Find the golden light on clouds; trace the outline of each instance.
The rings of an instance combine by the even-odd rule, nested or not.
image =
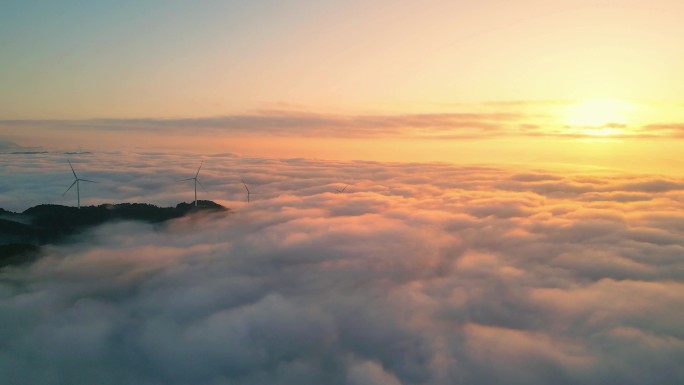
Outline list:
[[[604,136],[624,133],[620,127],[630,124],[631,115],[635,109],[633,104],[620,100],[596,99],[582,101],[568,106],[564,120],[565,126],[577,127],[588,131],[586,133]]]
[[[0,204],[0,367],[4,383],[127,384],[417,384],[684,384],[684,330],[684,70],[684,0],[514,0],[182,1],[178,0],[94,1],[3,1],[0,10]],[[201,199],[228,207],[228,214],[177,210]],[[121,202],[123,210],[101,226],[90,226],[103,209]],[[75,176],[99,182],[64,192]],[[56,234],[36,224],[66,218]],[[179,182],[193,175],[201,179],[201,189]],[[188,217],[166,221],[168,210],[166,206]]]
[[[228,2],[180,3],[170,11],[165,3],[157,0],[131,14],[74,9],[58,19],[62,5],[47,7],[18,6],[0,15],[0,24],[8,30],[0,77],[5,80],[0,91],[0,139],[23,147],[102,150],[161,150],[233,153],[255,156],[396,161],[444,161],[461,163],[570,164],[615,167],[651,167],[648,171],[679,170],[684,139],[684,111],[680,102],[684,55],[680,47],[684,32],[681,21],[684,3],[671,0],[646,0],[554,2],[531,0],[506,3],[430,1],[426,2],[296,2],[299,6],[280,4],[238,6]],[[631,162],[651,150],[648,161]],[[22,32],[28,24],[35,30],[30,35]],[[87,47],[108,47],[98,51]],[[103,21],[84,24],[83,20]]]

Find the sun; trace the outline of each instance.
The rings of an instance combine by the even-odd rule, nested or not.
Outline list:
[[[606,136],[617,135],[623,133],[623,129],[629,122],[629,116],[634,107],[630,103],[618,100],[596,99],[594,100],[587,100],[568,106],[565,116],[564,122],[567,128],[574,132],[596,136]]]

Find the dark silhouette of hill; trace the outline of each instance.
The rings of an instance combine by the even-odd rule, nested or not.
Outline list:
[[[163,207],[142,203],[105,204],[97,206],[87,206],[79,208],[59,205],[43,204],[32,207],[21,213],[15,213],[0,208],[0,268],[10,265],[16,265],[30,263],[39,257],[41,246],[54,243],[67,242],[71,236],[77,233],[108,222],[124,220],[142,221],[149,223],[160,223],[173,219],[200,212],[230,211],[228,209],[212,201],[199,200],[197,207],[190,203],[180,203],[174,207]]]

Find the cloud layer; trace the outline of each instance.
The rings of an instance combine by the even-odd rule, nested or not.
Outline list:
[[[265,110],[250,114],[195,118],[170,118],[166,119],[150,118],[124,119],[47,120],[0,120],[0,126],[11,128],[28,128],[36,129],[47,128],[92,131],[126,131],[185,134],[190,130],[200,131],[205,134],[264,135],[306,137],[362,138],[383,137],[409,137],[437,138],[445,136],[462,137],[484,137],[500,134],[503,129],[523,116],[516,113],[443,113],[352,115],[315,113],[303,111]]]
[[[207,158],[200,177],[208,191],[201,196],[234,207],[235,214],[180,219],[163,228],[127,222],[107,225],[83,235],[78,243],[50,247],[45,258],[28,268],[4,270],[0,276],[0,370],[8,383],[55,384],[455,384],[609,384],[678,383],[684,380],[684,262],[682,256],[684,180],[608,173],[581,174],[553,171],[430,164],[280,160],[219,155]],[[195,172],[199,159],[158,154],[89,154],[72,159],[82,177],[103,182],[82,192],[90,204],[127,200],[166,204],[191,199],[191,187],[174,182]],[[29,200],[58,196],[69,185],[69,170],[52,154],[15,155],[2,171],[13,183],[4,185],[2,207],[17,209]],[[254,192],[254,202],[246,205],[240,179],[244,179]],[[350,183],[344,194],[334,190]],[[65,203],[69,196],[52,200]]]
[[[563,124],[563,117],[554,116],[552,111],[534,111],[529,108],[544,106],[544,102],[511,102],[507,103],[490,103],[479,106],[454,106],[464,112],[387,114],[356,114],[324,113],[299,110],[265,109],[249,113],[218,116],[183,118],[111,118],[68,120],[47,119],[43,120],[0,120],[0,126],[18,135],[25,130],[38,131],[47,129],[77,132],[86,135],[98,132],[129,132],[179,136],[204,135],[263,136],[307,138],[347,138],[478,139],[509,137],[592,138],[607,136],[622,139],[638,138],[655,139],[662,138],[681,139],[683,124],[678,122],[665,123],[653,122],[643,124],[600,121],[588,126]],[[571,102],[545,102],[557,109],[567,108]]]

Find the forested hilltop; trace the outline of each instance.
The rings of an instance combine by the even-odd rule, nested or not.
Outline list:
[[[11,265],[18,265],[32,262],[39,257],[42,245],[74,241],[71,236],[86,229],[112,221],[123,220],[143,221],[149,223],[160,223],[194,213],[212,211],[228,211],[230,210],[212,201],[204,200],[199,200],[197,206],[192,203],[180,203],[174,207],[161,207],[150,204],[142,203],[105,204],[96,206],[86,206],[79,208],[59,205],[43,204],[32,207],[20,213],[13,212],[0,208],[0,268]]]

